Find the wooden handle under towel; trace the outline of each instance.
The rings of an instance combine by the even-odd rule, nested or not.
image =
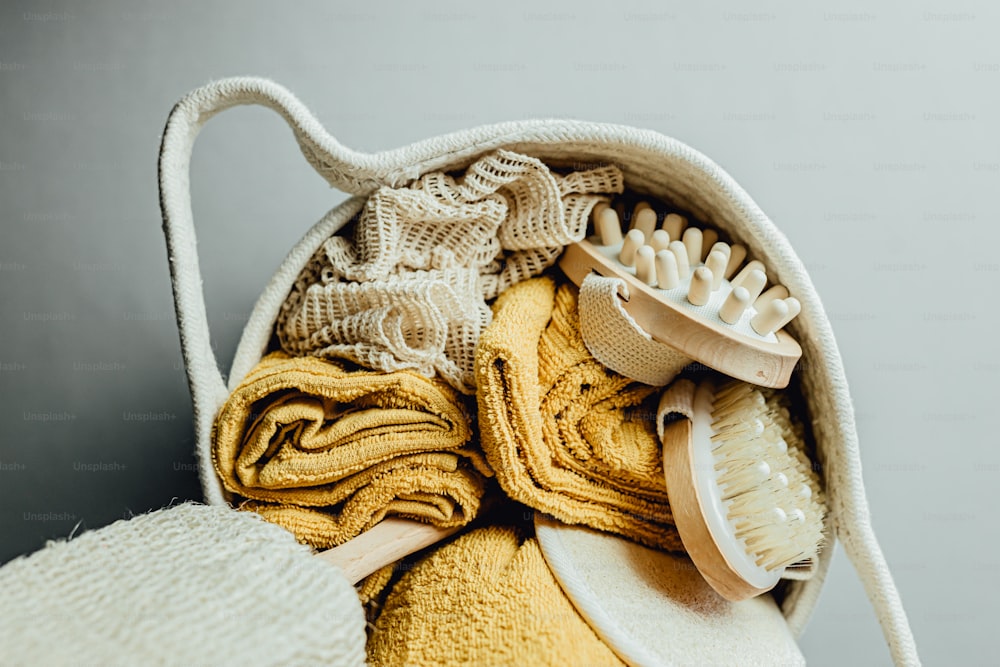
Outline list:
[[[367,531],[339,546],[320,552],[315,556],[339,567],[350,582],[354,584],[383,567],[442,540],[457,532],[462,526],[448,527],[444,528],[413,520],[392,517],[385,519]]]

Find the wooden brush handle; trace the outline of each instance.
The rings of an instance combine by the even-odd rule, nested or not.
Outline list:
[[[729,562],[715,541],[703,514],[699,497],[694,481],[699,473],[694,463],[692,452],[692,422],[686,418],[667,425],[662,435],[665,479],[674,520],[686,551],[703,577],[716,592],[727,600],[736,602],[765,593],[770,589],[757,588],[743,578]]]
[[[458,531],[461,526],[443,528],[413,520],[392,517],[385,519],[367,531],[337,547],[320,552],[315,556],[339,567],[350,582],[354,584],[383,567],[442,540]]]

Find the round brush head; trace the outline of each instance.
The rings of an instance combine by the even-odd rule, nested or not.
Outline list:
[[[720,595],[734,601],[758,595],[773,588],[788,567],[808,563],[817,556],[823,540],[824,505],[819,480],[804,450],[803,428],[793,421],[784,396],[736,380],[718,387],[706,382],[695,388],[690,418],[668,424],[663,436],[665,469],[668,492],[678,531],[695,566]]]

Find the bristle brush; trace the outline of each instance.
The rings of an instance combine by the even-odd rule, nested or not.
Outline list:
[[[667,489],[674,520],[686,551],[703,577],[724,598],[736,601],[761,594],[773,588],[789,567],[811,563],[817,556],[823,540],[824,501],[818,477],[805,453],[803,428],[791,419],[785,396],[734,380],[717,387],[711,381],[696,385],[683,379],[666,391],[661,399],[660,416],[679,411],[688,418],[660,425]]]
[[[800,313],[801,305],[782,284],[769,287],[765,265],[758,260],[747,261],[746,247],[721,241],[716,230],[691,225],[686,218],[676,213],[667,214],[658,229],[656,211],[646,202],[640,202],[630,216],[630,230],[622,230],[620,213],[606,203],[597,204],[592,214],[594,235],[567,247],[558,264],[578,287],[591,272],[624,280],[630,297],[622,306],[638,325],[655,340],[678,351],[676,372],[694,360],[732,377],[766,387],[785,387],[801,354],[801,347],[783,328]]]

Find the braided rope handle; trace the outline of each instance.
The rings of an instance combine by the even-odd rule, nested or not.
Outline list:
[[[194,142],[204,124],[221,111],[240,105],[260,105],[276,111],[290,127],[306,159],[330,185],[350,194],[361,195],[376,189],[381,183],[372,167],[375,156],[354,152],[340,145],[298,99],[284,88],[265,79],[239,77],[221,80],[194,90],[181,99],[171,111],[162,138],[158,169],[161,209],[183,357],[194,408],[195,427],[199,443],[208,441],[216,411],[229,396],[226,384],[211,347],[209,327],[202,288],[190,194],[190,163]],[[221,504],[224,500],[216,481],[202,479],[208,502]]]

